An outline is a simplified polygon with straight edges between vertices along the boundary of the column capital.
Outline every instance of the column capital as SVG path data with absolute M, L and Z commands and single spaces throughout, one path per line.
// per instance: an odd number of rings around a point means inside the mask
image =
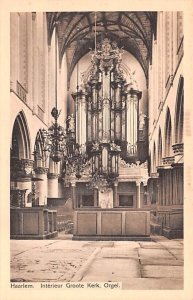
M 150 178 L 157 179 L 159 177 L 159 173 L 158 172 L 154 172 L 150 174 Z
M 59 174 L 53 173 L 48 173 L 47 177 L 48 175 L 48 179 L 57 179 L 59 176 Z
M 71 181 L 71 186 L 74 187 L 76 187 L 76 181 L 74 180 Z
M 117 187 L 118 185 L 118 181 L 114 181 L 114 186 Z
M 11 179 L 16 180 L 20 178 L 30 179 L 32 177 L 32 173 L 34 161 L 29 159 L 25 159 L 11 158 Z
M 147 186 L 147 183 L 148 179 L 146 179 L 142 181 L 143 185 L 146 186 Z
M 47 174 L 48 170 L 48 168 L 44 167 L 38 167 L 34 169 L 36 175 L 37 174 Z
M 173 148 L 174 155 L 180 155 L 178 154 L 183 155 L 184 149 L 184 144 L 183 143 L 180 143 L 172 145 L 172 150 Z
M 162 158 L 162 160 L 163 166 L 167 166 L 170 165 L 175 162 L 175 160 L 174 156 L 168 156 L 170 157 L 166 157 Z
M 136 180 L 136 186 L 140 186 L 140 185 L 142 181 L 140 180 Z

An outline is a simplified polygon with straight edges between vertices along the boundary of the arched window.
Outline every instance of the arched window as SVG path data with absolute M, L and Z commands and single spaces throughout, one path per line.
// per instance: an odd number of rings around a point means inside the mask
M 161 129 L 159 128 L 158 143 L 158 164 L 159 166 L 162 165 L 162 140 Z
M 184 79 L 182 76 L 179 81 L 177 96 L 176 102 L 175 119 L 175 142 L 176 144 L 181 143 L 183 143 L 183 131 L 184 113 Z
M 166 115 L 165 130 L 165 157 L 169 157 L 170 156 L 172 141 L 171 136 L 172 138 L 171 131 L 172 133 L 171 117 L 170 111 L 168 107 Z
M 154 172 L 158 171 L 156 169 L 156 146 L 154 141 L 153 153 L 153 157 L 152 161 L 153 159 L 152 168 L 153 173 Z
M 34 168 L 41 167 L 45 167 L 46 165 L 46 158 L 45 151 L 43 151 L 43 143 L 42 134 L 41 130 L 39 130 L 36 136 L 35 144 L 34 149 L 34 154 L 33 152 L 34 158 Z
M 23 159 L 26 158 L 31 159 L 30 139 L 29 134 L 27 123 L 25 116 L 23 112 L 20 112 L 16 118 L 14 123 L 12 136 L 11 151 L 11 156 L 13 156 L 19 159 Z

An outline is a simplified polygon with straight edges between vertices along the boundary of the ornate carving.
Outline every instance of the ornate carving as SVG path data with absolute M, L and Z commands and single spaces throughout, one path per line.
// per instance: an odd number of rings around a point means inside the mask
M 145 119 L 148 117 L 146 115 L 141 112 L 140 111 L 139 118 L 139 130 L 144 130 L 145 124 Z
M 163 165 L 165 166 L 166 165 L 170 165 L 174 163 L 175 163 L 175 159 L 172 155 L 172 157 L 168 157 L 162 158 Z
M 67 120 L 68 132 L 75 132 L 75 119 L 73 114 L 70 115 L 72 116 L 68 116 Z
M 32 177 L 32 173 L 34 161 L 29 159 L 21 159 L 21 160 L 17 158 L 12 158 L 11 161 L 11 179 L 16 180 L 14 179 L 23 178 L 30 178 Z
M 182 143 L 180 144 L 176 144 L 172 145 L 172 150 L 173 148 L 174 155 L 183 155 L 184 149 L 184 144 Z
M 124 167 L 125 168 L 143 168 L 147 169 L 147 161 L 143 162 L 145 163 L 140 164 L 140 161 L 138 161 L 135 163 L 130 163 L 132 164 L 127 163 L 122 159 L 120 159 L 120 166 Z
M 91 80 L 95 79 L 99 79 L 100 82 L 101 73 L 98 72 L 98 67 L 101 72 L 105 72 L 106 75 L 109 72 L 114 68 L 115 68 L 114 79 L 118 78 L 123 79 L 123 72 L 120 67 L 121 61 L 122 61 L 121 57 L 123 52 L 123 50 L 118 48 L 116 43 L 114 42 L 111 43 L 109 39 L 105 38 L 102 42 L 102 43 L 97 45 L 97 49 L 96 53 L 94 52 L 91 53 L 92 57 L 92 68 L 90 72 L 90 78 Z
M 14 207 L 25 207 L 25 194 L 27 190 L 27 189 L 22 190 L 20 189 L 11 189 L 10 194 L 10 198 L 11 206 Z
M 38 167 L 34 169 L 35 173 L 38 174 L 47 174 L 48 170 L 48 168 L 42 167 Z
M 151 173 L 151 178 L 154 178 L 155 179 L 159 177 L 159 173 Z
M 113 140 L 111 144 L 110 142 L 110 150 L 112 151 L 116 151 L 120 152 L 121 151 L 121 147 L 119 145 L 115 144 L 115 143 Z

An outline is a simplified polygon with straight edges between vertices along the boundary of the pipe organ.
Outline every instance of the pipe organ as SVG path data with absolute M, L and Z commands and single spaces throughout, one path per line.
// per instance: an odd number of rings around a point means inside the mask
M 96 51 L 92 52 L 92 67 L 85 81 L 80 86 L 78 91 L 72 94 L 75 101 L 76 115 L 76 142 L 80 145 L 85 145 L 84 150 L 92 156 L 93 170 L 100 172 L 104 175 L 110 172 L 114 173 L 118 172 L 118 168 L 117 164 L 119 155 L 128 162 L 132 162 L 137 160 L 138 151 L 137 147 L 138 137 L 138 111 L 139 103 L 142 93 L 136 88 L 134 81 L 126 82 L 125 75 L 121 67 L 122 55 L 123 51 L 116 46 L 118 45 L 106 38 L 97 46 Z M 98 149 L 96 146 L 98 143 Z

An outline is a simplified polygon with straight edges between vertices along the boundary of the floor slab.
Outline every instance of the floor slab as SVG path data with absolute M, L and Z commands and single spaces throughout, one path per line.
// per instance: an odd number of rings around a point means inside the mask
M 173 255 L 168 251 L 166 250 L 168 249 L 146 249 L 140 248 L 138 251 L 140 259 L 144 258 L 155 259 L 165 258 L 166 259 L 172 259 L 173 257 Z
M 45 240 L 11 240 L 11 280 L 15 281 L 54 282 L 61 281 L 65 282 L 70 281 L 81 273 L 78 280 L 96 282 L 113 281 L 122 283 L 122 288 L 132 290 L 175 289 L 179 289 L 183 288 L 183 240 L 170 240 L 160 237 L 151 242 L 131 241 L 76 241 L 66 237 L 61 239 Z
M 90 279 L 88 278 L 95 276 L 101 281 L 100 278 L 101 277 L 105 279 L 104 281 L 116 281 L 121 277 L 131 278 L 135 277 L 136 278 L 141 278 L 139 262 L 134 259 L 121 259 L 105 258 L 103 259 L 96 259 L 91 266 L 83 278 L 82 281 L 90 281 Z
M 183 266 L 172 266 L 170 265 L 166 266 L 158 265 L 145 265 L 141 267 L 141 269 L 142 277 L 145 278 L 177 278 L 182 279 L 183 277 Z
M 143 265 L 157 265 L 174 266 L 183 266 L 183 262 L 182 260 L 174 259 L 166 259 L 162 258 L 158 259 L 160 260 L 153 258 L 154 259 L 150 258 L 149 259 L 147 258 L 142 259 L 144 258 L 140 259 L 140 263 Z

